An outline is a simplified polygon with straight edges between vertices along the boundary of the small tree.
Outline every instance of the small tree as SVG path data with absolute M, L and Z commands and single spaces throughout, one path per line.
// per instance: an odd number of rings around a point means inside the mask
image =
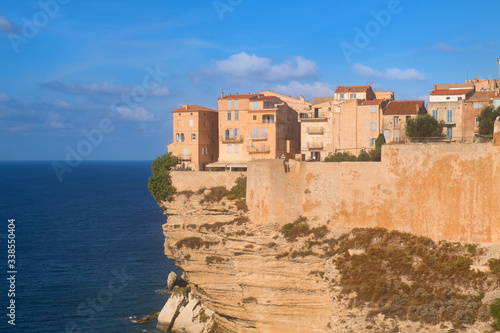
M 439 121 L 430 115 L 426 114 L 424 115 L 419 115 L 415 118 L 412 118 L 407 121 L 406 136 L 410 138 L 440 138 L 444 137 L 443 129 L 445 124 L 442 120 Z
M 482 112 L 478 118 L 479 126 L 479 132 L 478 130 L 479 135 L 484 136 L 492 135 L 493 134 L 494 126 L 495 119 L 500 116 L 500 107 L 495 110 L 490 106 L 483 108 Z
M 381 161 L 381 149 L 382 145 L 386 143 L 385 137 L 381 132 L 377 138 L 375 142 L 375 149 L 370 151 L 369 154 L 371 161 L 375 161 L 377 162 Z
M 236 185 L 233 186 L 229 192 L 229 198 L 233 200 L 236 199 L 241 199 L 246 197 L 246 191 L 247 177 L 245 176 L 241 176 L 236 179 Z
M 174 186 L 172 186 L 171 178 L 169 172 L 171 168 L 179 163 L 179 159 L 171 153 L 167 153 L 155 159 L 152 164 L 152 177 L 149 178 L 148 184 L 148 188 L 155 200 L 159 203 L 166 200 L 171 201 L 173 200 L 173 196 L 176 190 Z

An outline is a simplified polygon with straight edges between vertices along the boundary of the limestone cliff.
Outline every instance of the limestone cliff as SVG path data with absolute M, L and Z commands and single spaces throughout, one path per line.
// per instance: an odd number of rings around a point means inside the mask
M 181 268 L 192 292 L 206 308 L 214 312 L 215 321 L 223 332 L 394 332 L 447 332 L 454 327 L 465 332 L 488 332 L 492 320 L 485 304 L 500 296 L 498 280 L 489 270 L 487 259 L 500 257 L 498 245 L 482 246 L 462 258 L 458 253 L 465 254 L 467 247 L 457 245 L 445 256 L 440 250 L 450 251 L 448 246 L 424 240 L 432 256 L 426 256 L 419 243 L 420 238 L 390 234 L 379 230 L 374 233 L 321 225 L 313 221 L 283 219 L 282 223 L 257 225 L 252 222 L 244 204 L 213 193 L 210 189 L 200 188 L 208 183 L 193 182 L 187 190 L 178 191 L 174 201 L 162 203 L 168 215 L 168 221 L 163 227 L 165 238 L 165 254 Z M 419 260 L 432 260 L 436 256 L 451 260 L 449 266 L 443 266 L 443 275 L 448 267 L 467 277 L 474 267 L 487 273 L 471 273 L 470 278 L 474 278 L 475 284 L 460 280 L 452 272 L 445 278 L 455 281 L 459 294 L 449 293 L 453 285 L 423 284 L 413 272 L 430 275 L 429 280 L 442 278 L 422 270 Z M 392 298 L 374 300 L 370 285 L 356 279 L 356 273 L 361 277 L 385 274 L 386 280 L 371 285 Z M 404 274 L 399 267 L 389 270 L 398 260 L 406 262 Z M 397 250 L 403 243 L 412 245 L 402 251 Z M 369 261 L 379 257 L 385 259 L 377 264 Z M 435 297 L 429 295 L 439 289 L 441 294 Z M 282 226 L 291 222 L 286 233 Z M 363 292 L 369 295 L 370 299 L 361 298 Z M 394 252 L 399 256 L 392 262 Z M 373 267 L 378 271 L 365 272 Z M 460 316 L 452 315 L 458 311 Z

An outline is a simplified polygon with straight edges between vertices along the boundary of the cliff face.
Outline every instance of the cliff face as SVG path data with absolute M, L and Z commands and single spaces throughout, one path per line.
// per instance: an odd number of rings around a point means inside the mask
M 205 307 L 215 312 L 215 319 L 220 328 L 226 332 L 399 332 L 446 332 L 455 326 L 464 328 L 463 332 L 487 332 L 489 327 L 487 308 L 477 296 L 479 290 L 485 292 L 487 302 L 499 296 L 498 280 L 487 274 L 473 284 L 466 280 L 463 288 L 455 277 L 447 275 L 452 287 L 466 295 L 448 301 L 439 301 L 438 297 L 428 306 L 442 308 L 436 316 L 449 319 L 433 321 L 435 315 L 429 308 L 414 306 L 408 320 L 395 319 L 387 309 L 396 306 L 388 301 L 378 309 L 368 302 L 357 297 L 363 290 L 362 284 L 366 282 L 365 289 L 370 287 L 370 281 L 357 281 L 362 287 L 357 289 L 353 282 L 348 289 L 343 281 L 358 273 L 338 270 L 336 260 L 340 258 L 360 258 L 373 251 L 368 248 L 373 241 L 381 238 L 379 230 L 371 236 L 348 234 L 351 229 L 331 228 L 308 221 L 311 228 L 288 237 L 281 232 L 282 225 L 274 224 L 256 225 L 249 220 L 249 213 L 238 209 L 241 203 L 224 198 L 217 202 L 199 202 L 205 199 L 210 190 L 197 191 L 179 191 L 172 203 L 163 203 L 168 213 L 168 223 L 163 225 L 165 237 L 165 254 L 174 261 L 184 272 L 184 276 L 194 293 Z M 418 293 L 410 287 L 419 285 L 418 280 L 412 281 L 411 273 L 399 276 L 387 276 L 392 286 L 386 286 L 385 294 L 391 287 L 396 291 L 405 285 L 409 288 L 407 304 Z M 478 269 L 488 271 L 487 258 L 498 257 L 500 249 L 496 247 L 472 258 Z M 456 320 L 445 312 L 464 313 L 463 318 L 473 316 L 475 320 Z M 358 279 L 378 279 L 379 269 L 371 275 L 369 271 L 359 275 Z M 419 293 L 433 292 L 431 288 L 440 289 L 439 285 L 421 285 Z M 405 295 L 392 292 L 392 299 L 397 296 L 404 300 Z M 394 250 L 390 247 L 387 254 L 389 261 Z M 443 288 L 441 292 L 451 294 L 450 289 Z M 406 305 L 401 305 L 400 311 L 406 312 Z M 478 314 L 482 311 L 484 316 L 481 322 Z M 418 264 L 419 256 L 415 255 L 414 261 Z M 305 222 L 295 221 L 296 227 Z M 383 282 L 376 281 L 374 289 Z M 341 239 L 348 243 L 342 246 Z M 357 280 L 355 275 L 349 281 Z M 439 279 L 435 276 L 428 279 Z
M 185 195 L 177 195 L 176 200 L 165 205 L 168 212 L 168 222 L 163 227 L 166 238 L 165 245 L 165 254 L 176 261 L 177 265 L 183 270 L 193 292 L 199 296 L 206 307 L 215 311 L 219 326 L 228 332 L 327 332 L 333 308 L 328 285 L 318 276 L 309 273 L 323 270 L 324 263 L 311 255 L 291 261 L 275 259 L 276 255 L 290 250 L 291 246 L 281 236 L 276 225 L 255 226 L 248 219 L 248 214 L 235 208 L 235 202 L 224 199 L 217 203 L 199 204 L 204 196 L 195 194 L 189 197 Z

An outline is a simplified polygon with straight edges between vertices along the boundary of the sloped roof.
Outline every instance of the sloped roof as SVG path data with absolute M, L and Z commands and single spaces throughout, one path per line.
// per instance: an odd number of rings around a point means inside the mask
M 184 107 L 177 109 L 171 111 L 174 112 L 188 112 L 205 111 L 214 112 L 218 112 L 218 111 L 211 109 L 203 107 L 196 105 L 190 105 L 185 108 Z
M 469 93 L 475 89 L 438 89 L 430 92 L 430 95 L 465 95 Z
M 386 100 L 384 99 L 376 99 L 372 100 L 365 100 L 361 102 L 361 105 L 378 105 L 384 101 Z
M 366 92 L 371 89 L 371 86 L 338 86 L 335 92 L 336 93 L 346 93 L 355 92 L 353 93 L 362 92 Z
M 259 94 L 237 94 L 233 95 L 229 94 L 219 98 L 220 99 L 248 99 L 260 96 Z
M 414 100 L 410 101 L 391 101 L 383 113 L 385 115 L 410 115 L 425 114 L 425 108 L 423 100 Z M 418 105 L 418 110 L 416 109 Z
M 488 102 L 493 98 L 495 97 L 496 93 L 497 92 L 491 91 L 477 91 L 466 101 L 475 102 Z

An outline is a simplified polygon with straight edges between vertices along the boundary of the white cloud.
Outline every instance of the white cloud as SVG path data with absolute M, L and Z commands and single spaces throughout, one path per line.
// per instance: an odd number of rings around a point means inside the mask
M 210 79 L 214 77 L 221 77 L 232 83 L 248 83 L 248 81 L 261 82 L 273 82 L 284 81 L 302 78 L 313 78 L 319 76 L 319 69 L 315 62 L 299 56 L 278 64 L 272 64 L 272 59 L 259 57 L 254 54 L 250 55 L 244 52 L 231 55 L 228 59 L 219 61 L 213 61 L 213 66 L 209 68 L 205 68 L 195 71 L 194 75 L 197 80 L 204 79 Z
M 58 107 L 63 108 L 70 108 L 70 104 L 65 101 L 60 99 L 56 99 L 53 104 Z
M 4 93 L 0 93 L 0 102 L 5 102 L 11 100 L 10 96 Z
M 278 85 L 275 90 L 285 95 L 299 96 L 301 95 L 305 96 L 309 101 L 314 97 L 324 97 L 333 96 L 335 89 L 330 85 L 319 82 L 315 82 L 313 85 L 309 84 L 303 84 L 297 81 L 293 81 L 286 85 Z
M 14 32 L 17 30 L 16 28 L 5 16 L 1 15 L 0 16 L 0 32 L 3 33 L 7 33 Z
M 443 52 L 457 52 L 462 51 L 462 49 L 452 46 L 443 42 L 439 42 L 439 40 L 434 47 L 435 50 Z
M 422 73 L 415 69 L 406 69 L 402 70 L 397 68 L 388 68 L 383 72 L 377 70 L 367 66 L 358 63 L 353 66 L 354 72 L 361 76 L 368 77 L 383 79 L 395 80 L 402 81 L 427 81 L 426 75 Z
M 132 86 L 114 85 L 105 82 L 102 84 L 95 83 L 87 84 L 81 83 L 77 84 L 55 81 L 43 83 L 42 86 L 58 91 L 81 95 L 117 95 L 127 94 L 129 95 L 135 92 L 139 95 L 146 90 L 146 96 L 153 96 L 158 97 L 171 95 L 170 90 L 166 87 L 162 87 L 153 81 L 147 89 L 142 86 L 130 87 Z
M 133 110 L 129 108 L 125 107 L 117 107 L 117 112 L 121 115 L 123 119 L 134 122 L 151 122 L 155 120 L 155 116 L 142 107 L 139 107 Z

